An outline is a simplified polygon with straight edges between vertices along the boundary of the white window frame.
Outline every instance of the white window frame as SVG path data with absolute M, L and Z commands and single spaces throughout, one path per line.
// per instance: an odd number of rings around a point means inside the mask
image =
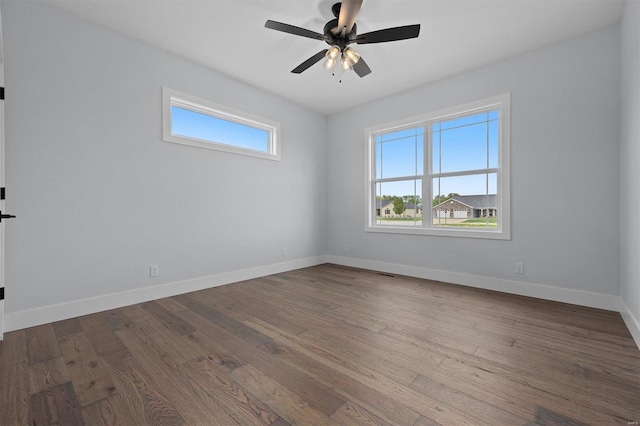
M 280 134 L 280 124 L 276 122 L 240 111 L 203 99 L 163 87 L 163 141 L 213 150 L 279 161 L 281 157 Z M 238 124 L 268 132 L 268 145 L 267 152 L 245 148 L 228 144 L 184 136 L 172 133 L 172 110 L 173 106 Z
M 369 232 L 475 238 L 510 240 L 511 217 L 510 202 L 510 92 L 497 96 L 457 106 L 390 123 L 365 128 L 365 192 L 366 196 L 365 217 L 365 231 Z M 497 207 L 499 214 L 497 228 L 450 228 L 433 226 L 432 221 L 433 212 L 431 202 L 434 196 L 431 180 L 434 175 L 442 177 L 442 173 L 433 173 L 431 157 L 433 153 L 430 127 L 431 123 L 468 115 L 488 109 L 500 109 L 498 168 L 490 170 L 497 173 Z M 375 207 L 376 193 L 375 136 L 413 126 L 424 126 L 424 161 L 423 174 L 415 177 L 422 180 L 422 226 L 398 226 L 376 223 Z M 469 171 L 450 173 L 444 175 L 466 175 Z M 406 178 L 399 178 L 396 180 L 406 180 Z

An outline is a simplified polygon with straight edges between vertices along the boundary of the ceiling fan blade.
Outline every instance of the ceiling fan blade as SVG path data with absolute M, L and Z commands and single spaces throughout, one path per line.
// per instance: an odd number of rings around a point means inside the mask
M 334 30 L 340 33 L 346 26 L 346 34 L 350 33 L 356 20 L 361 7 L 364 0 L 343 0 L 340 9 L 340 13 L 338 19 L 338 27 Z
M 327 40 L 326 36 L 322 34 L 309 30 L 291 25 L 270 20 L 266 20 L 265 27 L 271 29 L 291 34 L 314 39 L 321 40 Z
M 299 74 L 301 73 L 319 61 L 323 58 L 324 58 L 328 50 L 329 49 L 324 49 L 308 59 L 302 63 L 297 67 L 290 72 L 294 73 Z
M 367 64 L 361 56 L 360 58 L 353 67 L 353 69 L 361 78 L 371 73 L 371 70 Z
M 420 30 L 420 24 L 412 25 L 390 28 L 380 30 L 358 35 L 355 40 L 356 43 L 361 44 L 365 44 L 387 42 L 409 39 L 418 37 Z

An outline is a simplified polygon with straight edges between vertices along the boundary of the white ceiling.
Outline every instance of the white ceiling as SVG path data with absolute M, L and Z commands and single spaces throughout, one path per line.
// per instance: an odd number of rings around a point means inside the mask
M 295 36 L 263 28 L 265 21 L 270 19 L 309 29 L 321 33 L 326 22 L 333 18 L 331 12 L 332 0 L 46 0 L 66 10 L 99 24 L 179 55 L 324 114 L 331 114 L 391 94 L 616 23 L 621 17 L 624 0 L 365 0 L 357 21 L 359 33 L 408 24 L 421 24 L 421 33 L 418 39 L 379 44 L 353 45 L 374 72 L 362 79 L 352 72 L 344 75 L 342 83 L 322 67 L 322 61 L 299 75 L 289 73 L 293 68 L 327 46 L 324 42 Z

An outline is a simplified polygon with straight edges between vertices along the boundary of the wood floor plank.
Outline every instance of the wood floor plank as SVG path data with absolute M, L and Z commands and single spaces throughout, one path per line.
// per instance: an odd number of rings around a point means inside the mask
M 58 357 L 41 363 L 29 366 L 29 384 L 30 394 L 35 394 L 71 381 L 67 371 L 64 358 L 62 357 Z
M 24 363 L 28 362 L 27 343 L 25 330 L 20 330 L 7 333 L 4 333 L 2 345 L 3 349 L 1 363 L 3 369 L 8 367 L 16 363 Z
M 624 403 L 632 404 L 640 402 L 640 383 L 633 377 L 627 374 L 620 374 L 610 371 L 603 371 L 600 365 L 592 363 L 585 359 L 576 357 L 572 363 L 558 362 L 558 357 L 513 347 L 494 350 L 479 348 L 474 355 L 492 362 L 499 360 L 502 365 L 507 366 L 525 374 L 547 376 L 552 383 L 559 382 L 568 387 L 585 393 L 608 398 L 612 392 L 618 393 L 618 398 Z M 564 360 L 570 357 L 563 355 Z
M 219 401 L 239 424 L 253 425 L 258 424 L 269 425 L 278 420 L 279 416 L 270 408 L 250 393 L 245 390 L 222 369 L 217 364 L 205 356 L 182 365 L 179 369 L 190 383 L 198 383 L 201 387 L 210 389 Z
M 294 335 L 279 331 L 284 343 L 289 347 L 288 353 L 296 353 L 296 357 L 288 357 L 289 362 L 307 370 L 316 372 L 318 378 L 323 376 L 338 389 L 347 391 L 346 398 L 358 401 L 369 410 L 392 423 L 411 424 L 416 420 L 420 412 L 436 414 L 433 407 L 437 408 L 437 416 L 446 417 L 452 422 L 459 424 L 470 424 L 467 419 L 444 406 L 438 407 L 436 401 L 428 401 L 428 397 L 418 395 L 407 387 L 383 375 L 375 373 L 363 367 L 355 370 L 346 366 L 329 356 L 321 348 L 310 346 L 310 341 L 305 341 L 303 337 Z M 401 402 L 396 399 L 398 394 L 404 394 L 409 397 Z M 260 320 L 253 320 L 257 325 Z M 353 382 L 360 385 L 353 387 Z M 430 407 L 429 402 L 435 402 Z
M 408 385 L 414 381 L 418 374 L 403 365 L 391 362 L 376 356 L 377 351 L 368 351 L 364 348 L 352 342 L 340 338 L 335 334 L 329 334 L 326 339 L 315 339 L 307 340 L 302 336 L 291 334 L 287 334 L 284 330 L 280 330 L 258 319 L 245 322 L 249 325 L 267 335 L 286 344 L 294 344 L 306 351 L 307 350 L 325 359 L 340 363 L 356 371 L 363 370 L 369 375 L 371 371 L 385 375 L 401 384 Z
M 463 339 L 457 338 L 451 335 L 447 336 L 442 334 L 433 332 L 431 329 L 423 330 L 399 331 L 385 328 L 378 333 L 389 337 L 397 341 L 416 344 L 417 343 L 435 353 L 446 354 L 453 350 L 462 352 L 472 354 L 477 350 L 478 346 Z
M 370 315 L 373 310 L 359 310 L 361 309 L 349 310 L 346 305 L 349 301 L 340 301 L 335 298 L 335 293 L 325 289 L 319 288 L 313 289 L 314 291 L 300 293 L 296 298 L 284 298 L 278 294 L 301 285 L 309 285 L 314 283 L 302 281 L 296 283 L 288 281 L 275 291 L 272 288 L 270 296 L 289 307 L 296 308 L 303 311 L 315 311 L 322 309 L 323 314 L 337 321 L 345 321 L 354 325 L 376 332 L 385 327 L 387 323 L 381 322 L 380 318 Z M 269 292 L 268 287 L 258 287 L 255 289 L 247 289 L 245 297 L 251 297 L 252 292 Z M 312 287 L 308 287 L 304 289 L 312 289 Z M 349 307 L 354 308 L 355 304 Z
M 72 382 L 79 402 L 81 406 L 89 405 L 104 398 L 106 398 L 116 393 L 116 388 L 110 376 L 104 367 L 91 345 L 89 340 L 83 332 L 62 337 L 59 341 L 60 348 L 65 360 L 67 370 Z
M 420 418 L 415 422 L 413 426 L 442 426 L 441 424 L 435 421 L 424 416 L 420 416 Z
M 58 347 L 57 340 L 52 324 L 46 324 L 39 326 L 30 328 L 26 330 L 27 348 L 30 365 L 37 364 L 60 356 L 60 352 Z
M 154 383 L 158 388 L 162 390 L 163 396 L 170 400 L 173 406 L 187 424 L 208 424 L 214 419 L 221 423 L 236 424 L 235 420 L 219 402 L 217 396 L 198 383 L 191 383 L 179 369 L 178 365 L 172 360 L 168 361 L 164 353 L 159 352 L 156 346 L 138 338 L 134 330 L 123 330 L 117 332 L 128 349 L 131 357 L 135 359 L 138 365 L 135 373 Z M 153 377 L 148 376 L 148 371 L 154 371 Z
M 561 377 L 556 373 L 545 373 L 545 369 L 538 369 L 534 372 L 526 371 L 531 368 L 521 366 L 516 368 L 481 359 L 473 356 L 464 357 L 463 362 L 474 367 L 495 372 L 512 381 L 526 383 L 535 388 L 576 402 L 614 416 L 633 416 L 640 408 L 636 403 L 640 400 L 637 394 L 630 394 L 623 389 L 613 398 L 608 394 L 598 391 L 594 386 L 584 391 L 583 386 L 588 386 L 588 381 L 581 377 L 576 380 L 570 381 L 571 373 Z M 450 360 L 445 360 L 442 365 L 448 364 Z
M 94 351 L 99 356 L 118 351 L 124 348 L 124 346 L 113 331 L 102 313 L 97 314 L 82 316 L 78 321 L 81 326 L 81 331 L 83 331 L 89 340 Z
M 330 388 L 320 385 L 303 372 L 288 368 L 285 363 L 274 357 L 269 355 L 269 348 L 273 343 L 272 339 L 254 330 L 242 323 L 238 322 L 207 306 L 187 296 L 177 296 L 177 298 L 208 322 L 206 326 L 209 334 L 229 350 L 241 354 L 250 363 L 296 393 L 324 413 L 329 416 L 345 402 L 343 398 Z
M 116 385 L 119 393 L 130 408 L 130 413 L 136 424 L 151 424 L 161 426 L 171 426 L 184 425 L 186 422 L 148 374 L 143 369 L 127 349 L 104 355 L 101 359 L 104 361 L 112 379 Z
M 330 416 L 334 420 L 344 426 L 357 426 L 361 425 L 382 426 L 392 426 L 392 425 L 374 414 L 355 403 L 351 401 L 348 401 Z
M 202 348 L 202 352 L 210 360 L 223 367 L 229 372 L 245 364 L 247 362 L 239 357 L 239 356 L 225 348 L 216 341 L 207 335 L 206 331 L 197 331 L 182 338 L 189 343 L 187 344 L 195 345 Z
M 67 335 L 77 333 L 82 331 L 82 328 L 77 318 L 73 318 L 65 320 L 56 322 L 52 324 L 53 326 L 56 337 L 59 338 L 63 337 Z
M 2 380 L 0 384 L 0 424 L 5 425 L 25 425 L 29 424 L 30 414 L 29 381 L 28 360 L 26 336 L 25 330 L 20 330 L 4 334 L 2 357 L 0 364 L 0 368 L 2 372 L 0 376 Z
M 317 364 L 310 363 L 308 359 L 300 358 L 296 358 L 288 356 L 287 361 L 296 365 L 308 372 L 313 378 L 328 387 L 334 386 L 338 392 L 346 398 L 350 397 L 354 398 L 364 405 L 368 406 L 370 410 L 376 411 L 382 416 L 388 419 L 391 424 L 412 424 L 418 416 L 418 414 L 374 390 L 356 381 L 352 381 L 347 377 L 334 371 Z M 206 323 L 203 318 L 192 312 L 181 312 L 181 315 L 190 315 L 189 321 L 194 324 L 199 324 L 202 328 L 206 328 Z M 232 363 L 228 371 L 231 371 L 241 365 Z
M 172 313 L 175 313 L 180 312 L 186 309 L 186 307 L 178 302 L 174 299 L 169 297 L 169 298 L 158 299 L 154 301 L 163 307 L 167 310 Z
M 321 412 L 309 404 L 294 393 L 259 370 L 250 365 L 246 365 L 235 370 L 230 374 L 245 388 L 274 410 L 291 425 L 331 425 L 338 424 L 325 414 Z
M 141 304 L 141 307 L 155 315 L 160 322 L 167 328 L 180 335 L 185 335 L 195 331 L 195 328 L 157 302 L 153 301 Z
M 120 394 L 117 394 L 101 400 L 97 402 L 81 408 L 81 412 L 85 425 L 98 426 L 107 426 L 130 425 L 134 425 L 135 421 L 130 413 L 127 402 L 125 402 Z
M 128 317 L 133 319 L 135 326 L 129 327 L 115 333 L 119 338 L 123 338 L 122 333 L 133 333 L 139 338 L 155 348 L 157 352 L 164 354 L 166 362 L 172 362 L 174 366 L 188 361 L 202 355 L 198 348 L 186 343 L 181 334 L 173 332 L 164 326 L 153 314 L 139 306 L 130 306 L 123 309 Z
M 549 392 L 531 385 L 527 382 L 518 379 L 514 380 L 508 374 L 500 374 L 502 371 L 494 365 L 472 365 L 452 358 L 444 360 L 440 367 L 460 375 L 466 375 L 484 384 L 484 388 L 493 393 L 500 393 L 504 397 L 519 401 L 529 407 L 534 406 L 530 410 L 533 416 L 535 405 L 541 405 L 565 414 L 569 417 L 595 424 L 611 424 L 621 425 L 626 424 L 628 420 L 624 419 L 622 413 L 610 414 L 593 407 L 581 404 L 573 399 L 577 394 L 559 396 L 557 391 Z
M 372 388 L 375 387 L 383 394 L 417 412 L 448 424 L 467 425 L 492 424 L 484 421 L 474 421 L 472 417 L 464 412 L 456 409 L 418 392 L 410 388 L 397 383 L 383 375 L 376 376 L 371 374 L 365 375 L 359 372 L 341 367 L 332 363 L 331 368 L 339 371 L 355 380 Z
M 351 424 L 398 425 L 482 425 L 599 424 L 627 425 L 640 419 L 640 352 L 618 313 L 392 274 L 328 264 L 323 264 L 53 323 L 5 334 L 0 346 L 0 425 L 30 424 L 153 425 Z
M 57 425 L 80 426 L 84 425 L 78 401 L 75 394 L 71 383 L 68 382 L 32 395 L 30 399 L 31 403 L 31 414 L 30 425 Z
M 472 417 L 476 418 L 480 421 L 496 425 L 513 425 L 526 423 L 527 419 L 521 417 L 476 398 L 439 382 L 420 376 L 409 386 L 409 387 L 436 400 L 443 402 L 462 411 L 468 411 Z
M 422 362 L 437 365 L 445 358 L 444 349 L 433 346 L 429 348 L 422 347 L 415 343 L 404 342 L 382 334 L 354 330 L 347 327 L 342 327 L 342 333 L 340 333 L 340 329 L 310 330 L 304 332 L 300 336 L 310 340 L 316 339 L 327 338 L 327 335 L 336 334 L 341 334 L 346 339 L 362 344 L 362 348 L 368 350 L 375 350 L 377 354 L 382 357 L 396 357 L 403 360 L 406 364 L 411 365 L 418 360 Z
M 299 323 L 296 315 L 288 315 L 279 307 L 273 304 L 267 302 L 263 299 L 261 302 L 248 300 L 244 297 L 238 299 L 238 302 L 232 306 L 234 309 L 242 311 L 246 313 L 251 313 L 251 316 L 269 322 L 282 329 L 298 334 L 306 330 L 306 328 Z
M 132 328 L 136 326 L 135 322 L 125 314 L 126 307 L 120 308 L 98 313 L 98 315 L 102 315 L 105 321 L 114 332 L 120 330 Z

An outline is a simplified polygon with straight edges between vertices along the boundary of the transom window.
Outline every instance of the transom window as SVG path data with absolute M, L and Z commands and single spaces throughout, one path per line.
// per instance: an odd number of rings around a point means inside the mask
M 280 150 L 278 144 L 279 124 L 268 120 L 241 112 L 201 99 L 169 89 L 163 87 L 163 137 L 165 141 L 204 148 L 276 160 L 280 160 Z
M 509 131 L 510 95 L 505 95 L 418 117 L 398 123 L 367 129 L 367 142 L 370 167 L 367 176 L 367 231 L 510 239 L 509 219 Z M 380 215 L 380 206 L 389 206 L 384 215 Z

